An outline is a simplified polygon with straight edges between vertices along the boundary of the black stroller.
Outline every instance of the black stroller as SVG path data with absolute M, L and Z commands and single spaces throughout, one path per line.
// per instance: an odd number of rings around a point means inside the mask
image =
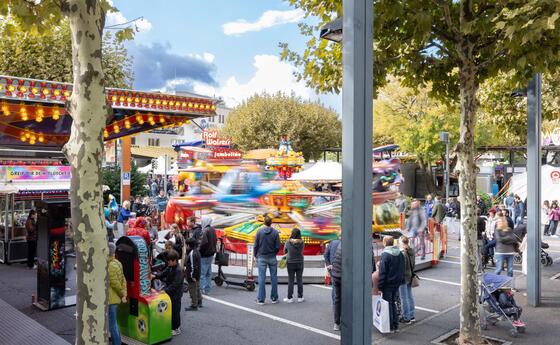
M 519 333 L 524 333 L 526 325 L 520 319 L 522 308 L 516 304 L 511 288 L 508 286 L 512 279 L 511 277 L 486 273 L 482 277 L 480 299 L 485 314 L 484 321 L 482 325 L 483 329 L 487 329 L 488 324 L 495 325 L 500 321 L 506 321 L 511 325 L 510 334 L 512 337 L 516 337 Z

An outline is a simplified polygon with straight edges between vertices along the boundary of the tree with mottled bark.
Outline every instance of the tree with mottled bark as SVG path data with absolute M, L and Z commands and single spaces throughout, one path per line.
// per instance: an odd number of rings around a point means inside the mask
M 106 10 L 115 10 L 104 1 L 96 0 L 53 0 L 31 1 L 10 0 L 0 2 L 0 16 L 9 16 L 19 25 L 38 35 L 67 19 L 69 23 L 72 43 L 72 59 L 73 91 L 65 106 L 73 120 L 70 139 L 63 149 L 71 165 L 72 178 L 71 183 L 71 203 L 72 223 L 75 233 L 75 241 L 77 269 L 77 305 L 76 344 L 104 344 L 108 343 L 106 314 L 108 277 L 107 270 L 107 251 L 106 233 L 103 215 L 101 173 L 101 159 L 103 151 L 102 133 L 110 110 L 107 105 L 105 95 L 105 82 L 102 64 L 102 35 Z M 129 36 L 130 32 L 125 32 L 121 37 Z
M 386 83 L 388 74 L 402 78 L 406 86 L 417 87 L 430 83 L 432 95 L 444 101 L 460 101 L 460 132 L 455 151 L 458 156 L 462 232 L 461 251 L 461 281 L 460 344 L 482 344 L 478 309 L 478 296 L 476 226 L 476 176 L 474 134 L 479 104 L 478 97 L 479 87 L 485 81 L 506 72 L 523 85 L 537 72 L 555 71 L 559 64 L 558 49 L 560 42 L 560 2 L 556 0 L 410 0 L 406 1 L 374 0 L 374 86 L 379 87 Z M 319 28 L 332 20 L 334 14 L 342 17 L 342 0 L 289 0 L 292 5 L 319 19 L 317 25 L 301 24 L 302 34 L 309 37 L 307 47 L 302 54 L 289 49 L 288 44 L 282 43 L 282 59 L 291 61 L 301 69 L 297 76 L 319 91 L 337 91 L 341 90 L 342 76 L 341 46 L 316 38 Z

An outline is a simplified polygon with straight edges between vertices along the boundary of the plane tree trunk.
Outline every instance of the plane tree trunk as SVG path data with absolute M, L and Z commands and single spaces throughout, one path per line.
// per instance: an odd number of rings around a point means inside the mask
M 72 168 L 71 195 L 72 224 L 75 234 L 75 240 L 77 267 L 77 307 L 76 344 L 104 344 L 108 343 L 106 314 L 108 277 L 107 268 L 107 244 L 105 227 L 103 219 L 101 164 L 103 149 L 102 132 L 107 118 L 108 108 L 105 100 L 104 77 L 101 63 L 102 49 L 102 32 L 104 24 L 104 14 L 98 0 L 64 0 L 61 5 L 63 12 L 69 20 L 72 38 L 73 78 L 73 92 L 67 103 L 67 109 L 73 120 L 70 138 L 64 149 Z

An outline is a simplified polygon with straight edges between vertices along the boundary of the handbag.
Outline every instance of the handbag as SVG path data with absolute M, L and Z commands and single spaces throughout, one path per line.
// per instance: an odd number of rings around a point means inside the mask
M 215 264 L 219 266 L 228 266 L 229 264 L 229 253 L 225 252 L 217 252 L 215 256 Z
M 287 255 L 284 255 L 279 262 L 278 265 L 279 268 L 282 269 L 286 268 L 287 264 Z
M 411 282 L 411 287 L 417 287 L 421 284 L 419 284 L 420 278 L 415 274 L 413 274 Z

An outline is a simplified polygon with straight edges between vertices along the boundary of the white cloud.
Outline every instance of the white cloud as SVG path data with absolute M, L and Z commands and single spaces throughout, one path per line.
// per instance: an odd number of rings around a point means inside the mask
M 247 32 L 258 31 L 278 25 L 297 22 L 304 18 L 304 11 L 300 9 L 293 9 L 295 10 L 279 11 L 265 11 L 256 22 L 248 22 L 244 19 L 240 19 L 236 21 L 226 23 L 222 26 L 224 34 L 229 35 L 239 35 Z
M 230 76 L 222 87 L 216 88 L 196 81 L 193 88 L 194 92 L 205 95 L 222 97 L 228 106 L 233 107 L 237 105 L 247 98 L 255 94 L 264 92 L 271 93 L 282 92 L 288 94 L 293 93 L 304 98 L 313 98 L 315 95 L 313 91 L 305 86 L 304 82 L 298 82 L 293 75 L 294 67 L 287 63 L 280 61 L 279 57 L 272 55 L 256 55 L 254 58 L 254 66 L 256 70 L 252 78 L 245 83 L 240 83 L 235 76 Z
M 116 26 L 126 23 L 129 21 L 121 12 L 108 12 L 106 16 L 106 20 L 105 27 Z M 150 31 L 152 27 L 152 22 L 151 24 L 147 19 L 143 18 L 129 24 L 136 27 L 137 31 L 140 33 L 144 33 Z

